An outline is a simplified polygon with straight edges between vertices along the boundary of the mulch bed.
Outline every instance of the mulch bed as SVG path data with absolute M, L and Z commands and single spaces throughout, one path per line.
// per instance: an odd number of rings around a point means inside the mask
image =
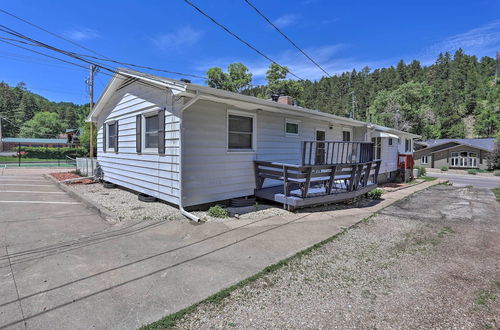
M 82 177 L 75 173 L 71 172 L 62 172 L 60 173 L 51 173 L 50 175 L 59 181 L 63 181 L 69 179 L 74 179 Z M 72 184 L 90 184 L 95 183 L 95 181 L 91 179 L 81 179 L 83 180 L 79 180 L 70 182 Z

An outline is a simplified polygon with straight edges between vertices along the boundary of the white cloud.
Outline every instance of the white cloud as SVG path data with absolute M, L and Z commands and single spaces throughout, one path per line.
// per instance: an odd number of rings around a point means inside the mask
M 201 39 L 203 32 L 199 30 L 196 30 L 188 26 L 179 29 L 173 32 L 159 35 L 151 39 L 152 43 L 157 47 L 163 50 L 181 50 L 182 48 L 191 46 L 197 43 Z
M 99 38 L 102 36 L 95 30 L 87 28 L 76 28 L 74 29 L 65 31 L 64 34 L 67 38 L 77 41 L 82 41 L 94 39 Z
M 333 75 L 342 73 L 353 69 L 360 70 L 364 67 L 367 66 L 373 69 L 393 64 L 392 61 L 366 61 L 350 57 L 342 57 L 339 53 L 349 45 L 343 44 L 335 44 L 305 49 L 305 51 L 329 73 Z M 301 54 L 293 50 L 287 50 L 276 54 L 269 54 L 269 56 L 282 65 L 288 66 L 290 70 L 298 76 L 304 79 L 316 80 L 326 75 L 321 70 Z M 265 83 L 265 76 L 270 63 L 264 59 L 250 60 L 239 58 L 231 58 L 225 57 L 217 59 L 206 60 L 200 63 L 195 69 L 199 72 L 206 72 L 207 69 L 214 66 L 219 66 L 225 70 L 228 64 L 235 62 L 241 62 L 245 64 L 253 75 L 253 79 L 252 84 L 257 85 Z M 289 78 L 296 79 L 290 75 Z
M 467 53 L 480 56 L 485 55 L 493 56 L 492 53 L 500 47 L 500 19 L 462 33 L 451 36 L 440 42 L 428 48 L 425 55 L 435 57 L 438 53 L 447 51 L 452 52 L 460 48 L 461 48 Z
M 284 28 L 289 26 L 292 25 L 297 22 L 298 17 L 295 15 L 291 14 L 287 14 L 279 17 L 273 21 L 273 25 L 274 24 L 279 28 Z

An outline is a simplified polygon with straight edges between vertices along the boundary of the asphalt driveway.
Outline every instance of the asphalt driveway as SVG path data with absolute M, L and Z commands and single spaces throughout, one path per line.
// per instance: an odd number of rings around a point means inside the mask
M 490 189 L 500 187 L 500 177 L 492 176 L 485 176 L 465 174 L 444 173 L 440 172 L 428 172 L 428 176 L 436 177 L 442 179 L 449 180 L 453 185 L 458 187 L 469 186 L 473 186 L 479 188 L 486 188 Z
M 265 267 L 329 237 L 399 199 L 436 182 L 425 183 L 388 195 L 381 202 L 359 209 L 349 209 L 330 212 L 300 213 L 287 216 L 196 225 L 188 221 L 145 221 L 129 222 L 111 226 L 91 210 L 61 191 L 53 184 L 38 174 L 4 170 L 0 179 L 0 328 L 73 329 L 132 329 L 193 304 L 224 288 L 251 276 Z

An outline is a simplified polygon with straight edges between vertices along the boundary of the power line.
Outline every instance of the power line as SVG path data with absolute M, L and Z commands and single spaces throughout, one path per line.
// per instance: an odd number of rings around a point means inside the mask
M 0 11 L 25 23 L 35 27 L 47 33 L 81 48 L 100 56 L 100 57 L 75 53 L 74 54 L 81 56 L 98 60 L 111 62 L 122 65 L 127 66 L 145 69 L 177 75 L 203 79 L 207 79 L 207 77 L 179 72 L 162 69 L 146 66 L 129 63 L 118 61 L 108 57 L 82 45 L 62 36 L 52 32 L 46 29 L 27 20 L 13 14 L 2 9 Z
M 248 0 L 243 0 L 251 7 L 261 16 L 275 29 L 288 41 L 307 58 L 322 71 L 329 77 L 331 77 L 331 75 L 319 64 L 310 56 L 303 50 L 294 42 L 283 32 L 269 19 L 257 8 Z
M 4 12 L 3 13 L 19 20 L 34 27 L 43 31 L 53 36 L 70 43 L 80 48 L 84 49 L 102 57 L 107 58 L 106 56 L 97 52 L 74 41 L 57 34 L 46 29 L 42 27 L 27 20 L 13 14 L 5 10 L 0 8 L 0 12 Z
M 241 38 L 222 24 L 217 21 L 198 7 L 188 0 L 182 0 L 185 2 L 210 20 L 215 24 L 221 28 L 248 47 L 271 62 L 283 68 L 283 66 L 278 63 L 262 52 Z M 288 73 L 300 80 L 304 80 L 289 70 L 288 69 Z

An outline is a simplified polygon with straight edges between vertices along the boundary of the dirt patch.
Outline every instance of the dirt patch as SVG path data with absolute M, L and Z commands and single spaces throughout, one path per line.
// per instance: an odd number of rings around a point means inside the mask
M 293 260 L 284 267 L 233 292 L 219 303 L 204 303 L 178 322 L 177 328 L 374 328 L 498 328 L 500 324 L 500 221 L 498 217 L 500 206 L 488 190 L 436 186 L 397 203 L 333 241 L 308 254 Z
M 52 173 L 48 174 L 53 177 L 58 181 L 62 181 L 70 179 L 76 179 L 81 177 L 81 176 L 73 172 L 61 172 L 59 173 Z M 91 179 L 81 179 L 83 180 L 72 181 L 71 184 L 91 184 L 95 183 L 95 181 Z

